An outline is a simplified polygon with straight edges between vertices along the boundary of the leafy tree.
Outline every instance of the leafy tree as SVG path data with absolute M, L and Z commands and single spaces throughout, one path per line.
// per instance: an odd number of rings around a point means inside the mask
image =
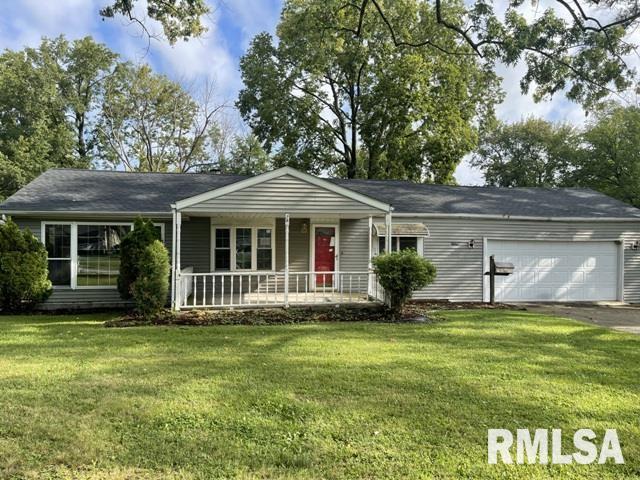
M 57 167 L 88 167 L 91 160 L 94 141 L 91 121 L 101 97 L 101 82 L 112 68 L 117 57 L 103 45 L 97 44 L 89 37 L 71 42 L 59 37 L 55 39 L 44 39 L 38 48 L 27 48 L 21 51 L 6 51 L 0 55 L 0 198 L 11 194 L 48 168 Z
M 365 38 L 369 34 L 366 19 L 373 15 L 381 19 L 398 49 L 413 48 L 433 50 L 459 56 L 461 44 L 469 47 L 472 54 L 481 59 L 489 69 L 497 62 L 513 67 L 521 62 L 527 67 L 520 83 L 523 91 L 528 92 L 533 86 L 535 99 L 547 98 L 564 91 L 567 97 L 590 109 L 608 95 L 625 90 L 634 82 L 633 64 L 627 62 L 627 57 L 635 52 L 637 40 L 633 37 L 640 23 L 640 4 L 634 0 L 611 0 L 604 4 L 596 0 L 553 1 L 542 3 L 535 1 L 528 3 L 521 0 L 509 0 L 505 2 L 492 2 L 485 0 L 466 1 L 462 10 L 454 3 L 435 0 L 432 8 L 422 12 L 430 17 L 424 20 L 434 24 L 434 29 L 416 35 L 405 27 L 403 11 L 394 9 L 395 3 L 382 0 L 358 0 L 344 3 L 340 12 L 346 15 L 356 15 L 361 19 L 351 31 L 355 38 Z M 454 35 L 455 43 L 443 41 L 440 32 L 444 28 Z M 339 22 L 333 21 L 334 28 L 341 28 Z
M 228 173 L 242 175 L 255 175 L 263 173 L 269 169 L 270 160 L 268 155 L 263 148 L 258 138 L 252 134 L 244 136 L 236 136 L 230 150 L 229 156 L 220 158 L 219 168 L 222 173 Z
M 151 220 L 138 217 L 134 222 L 133 230 L 122 239 L 120 250 L 120 261 L 119 274 L 117 282 L 117 287 L 121 297 L 124 299 L 132 299 L 132 284 L 139 278 L 142 259 L 146 248 L 155 241 L 160 239 L 159 233 Z
M 472 165 L 482 170 L 487 184 L 505 187 L 552 187 L 564 184 L 567 175 L 573 168 L 573 164 L 580 148 L 580 137 L 577 129 L 565 124 L 557 124 L 531 117 L 521 121 L 510 124 L 499 123 L 496 128 L 485 134 L 471 161 Z
M 137 313 L 145 318 L 149 318 L 160 312 L 167 302 L 169 287 L 169 276 L 170 272 L 169 257 L 167 250 L 160 240 L 156 240 L 145 247 L 139 260 L 139 266 L 138 275 L 131 286 L 131 291 L 136 307 Z
M 405 12 L 394 2 L 379 0 L 357 0 L 341 3 L 337 11 L 330 1 L 324 11 L 324 19 L 330 21 L 321 29 L 348 29 L 355 39 L 366 38 L 369 34 L 367 20 L 373 17 L 383 24 L 397 49 L 418 48 L 459 56 L 462 44 L 490 67 L 498 61 L 512 67 L 522 61 L 527 67 L 520 83 L 524 92 L 535 86 L 535 97 L 540 99 L 565 91 L 568 98 L 581 103 L 589 108 L 611 93 L 627 88 L 633 79 L 633 67 L 626 57 L 636 49 L 634 36 L 640 21 L 640 4 L 634 0 L 609 0 L 604 4 L 596 0 L 558 0 L 542 3 L 535 1 L 509 0 L 505 2 L 491 2 L 487 0 L 470 0 L 463 5 L 435 0 L 431 8 L 423 10 L 424 21 L 435 26 L 420 35 L 405 27 Z M 201 20 L 210 10 L 205 0 L 148 0 L 146 12 L 149 18 L 160 22 L 169 41 L 201 35 L 205 30 Z M 138 24 L 148 33 L 141 11 L 134 8 L 143 2 L 135 0 L 112 0 L 100 13 L 105 17 L 121 15 Z M 358 20 L 353 27 L 345 27 L 339 22 L 343 16 L 356 16 Z M 444 28 L 453 35 L 454 43 L 442 40 L 441 32 Z
M 98 123 L 101 158 L 105 166 L 113 168 L 121 166 L 130 171 L 173 171 L 186 172 L 208 162 L 207 145 L 209 131 L 213 125 L 214 117 L 223 106 L 212 106 L 208 103 L 199 104 L 179 84 L 153 72 L 148 65 L 134 66 L 130 64 L 121 64 L 105 83 L 104 102 Z
M 338 0 L 287 0 L 277 30 L 277 46 L 269 34 L 263 33 L 255 37 L 248 52 L 241 60 L 241 72 L 245 84 L 237 103 L 240 112 L 268 151 L 275 151 L 274 160 L 275 165 L 289 164 L 316 173 L 325 170 L 346 177 L 396 177 L 450 182 L 454 171 L 461 158 L 475 146 L 478 124 L 493 116 L 493 103 L 500 99 L 497 78 L 492 70 L 482 68 L 468 46 L 456 45 L 453 31 L 437 27 L 430 3 L 413 0 L 390 2 L 387 7 L 398 21 L 398 27 L 409 36 L 419 38 L 430 35 L 460 54 L 452 55 L 440 50 L 396 48 L 387 27 L 380 17 L 375 15 L 359 16 L 359 11 Z M 461 15 L 464 10 L 462 2 L 452 2 L 449 11 Z
M 164 34 L 172 45 L 180 38 L 186 40 L 192 37 L 198 37 L 207 31 L 202 21 L 202 17 L 211 11 L 205 0 L 146 0 L 146 15 L 151 19 L 157 21 L 162 25 Z M 120 15 L 141 26 L 148 35 L 153 36 L 141 17 L 141 13 L 135 9 L 136 5 L 143 3 L 136 0 L 116 0 L 100 10 L 100 15 L 106 18 L 111 18 Z
M 380 284 L 384 289 L 388 299 L 393 318 L 398 318 L 404 306 L 414 291 L 425 287 L 434 281 L 437 273 L 436 268 L 432 263 L 420 256 L 412 248 L 399 251 L 381 254 L 373 259 L 374 270 Z
M 640 108 L 635 106 L 627 107 L 613 104 L 609 104 L 596 113 L 595 117 L 587 126 L 583 134 L 583 148 L 573 171 L 567 178 L 566 183 L 577 186 L 590 187 L 640 208 Z
M 48 278 L 47 251 L 43 244 L 28 230 L 23 231 L 11 220 L 0 222 L 0 305 L 3 311 L 18 311 L 28 309 L 43 301 L 50 295 L 52 286 Z
M 95 132 L 95 127 L 92 120 L 103 99 L 105 79 L 112 74 L 117 63 L 118 55 L 108 49 L 105 45 L 96 43 L 90 36 L 74 41 L 70 44 L 61 39 L 65 48 L 60 60 L 64 69 L 64 73 L 61 85 L 63 97 L 72 117 L 73 129 L 76 140 L 75 148 L 79 159 L 88 165 L 92 159 L 92 153 L 97 143 Z

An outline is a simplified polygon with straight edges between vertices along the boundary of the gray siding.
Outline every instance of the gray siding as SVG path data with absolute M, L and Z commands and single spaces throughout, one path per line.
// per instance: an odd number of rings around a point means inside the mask
M 640 302 L 640 252 L 629 249 L 630 243 L 640 238 L 640 223 L 620 222 L 560 222 L 460 219 L 449 219 L 424 217 L 408 218 L 393 218 L 398 222 L 425 222 L 429 229 L 430 237 L 424 239 L 424 257 L 433 261 L 438 269 L 438 275 L 436 281 L 425 289 L 416 293 L 414 297 L 420 299 L 447 299 L 455 301 L 482 301 L 483 283 L 483 238 L 503 238 L 529 240 L 612 240 L 621 238 L 625 240 L 624 293 L 625 302 Z M 468 248 L 467 244 L 472 238 L 475 242 L 474 248 Z
M 180 257 L 181 269 L 192 265 L 195 273 L 211 272 L 211 249 L 210 245 L 211 237 L 211 221 L 209 217 L 191 217 L 188 221 L 182 221 L 181 228 L 181 252 Z
M 280 177 L 194 205 L 184 210 L 186 212 L 205 212 L 209 213 L 224 212 L 244 213 L 249 212 L 259 212 L 279 214 L 314 213 L 330 212 L 341 213 L 379 213 L 379 211 L 366 204 L 353 200 L 321 187 L 313 185 L 289 175 L 285 175 Z
M 339 263 L 341 271 L 350 272 L 365 272 L 368 270 L 369 256 L 369 229 L 368 218 L 357 220 L 349 220 L 343 219 L 340 223 L 340 231 L 339 246 L 340 250 Z
M 100 289 L 80 288 L 74 290 L 70 288 L 54 288 L 52 294 L 44 303 L 41 307 L 45 309 L 64 308 L 72 308 L 113 307 L 130 305 L 130 302 L 123 301 L 120 297 L 117 289 L 104 288 Z M 18 225 L 22 229 L 28 228 L 38 239 L 41 239 L 41 222 L 45 219 L 36 219 L 24 217 L 13 217 L 13 219 Z M 155 223 L 164 223 L 165 227 L 165 243 L 171 255 L 171 244 L 172 238 L 171 221 L 155 219 Z M 110 219 L 104 219 L 104 223 L 115 222 L 133 222 L 133 219 L 112 218 Z M 90 218 L 77 218 L 72 221 L 85 222 L 90 222 L 103 221 L 92 217 Z M 50 218 L 45 221 L 56 221 L 56 218 Z M 60 222 L 68 222 L 72 220 L 67 219 Z
M 290 221 L 289 238 L 290 244 L 289 265 L 290 271 L 303 272 L 309 271 L 310 263 L 310 228 L 308 219 L 292 219 Z M 276 258 L 276 271 L 284 271 L 285 255 L 285 227 L 283 218 L 276 218 L 275 252 Z M 303 223 L 306 227 L 303 233 Z

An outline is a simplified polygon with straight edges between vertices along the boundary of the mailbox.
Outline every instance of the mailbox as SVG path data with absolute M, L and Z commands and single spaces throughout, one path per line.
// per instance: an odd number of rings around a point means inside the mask
M 504 262 L 495 262 L 494 260 L 494 274 L 498 276 L 507 276 L 512 274 L 514 270 L 514 266 L 512 263 Z
M 507 262 L 496 262 L 493 254 L 490 258 L 490 271 L 484 274 L 490 276 L 490 303 L 493 305 L 495 302 L 495 276 L 508 276 L 514 273 L 514 264 Z

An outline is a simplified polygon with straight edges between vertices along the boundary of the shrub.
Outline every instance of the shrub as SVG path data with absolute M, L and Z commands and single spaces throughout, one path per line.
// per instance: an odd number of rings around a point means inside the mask
M 47 252 L 45 247 L 29 230 L 21 231 L 15 223 L 9 219 L 0 226 L 0 304 L 3 311 L 15 311 L 26 310 L 45 300 L 50 295 L 52 285 L 48 278 Z
M 127 300 L 132 298 L 131 286 L 139 275 L 139 265 L 146 248 L 155 241 L 160 239 L 159 234 L 151 220 L 145 219 L 140 217 L 135 220 L 133 230 L 123 238 L 120 247 L 120 265 L 117 286 L 121 297 Z
M 136 307 L 137 313 L 143 317 L 148 318 L 159 313 L 166 304 L 169 288 L 169 277 L 170 269 L 168 252 L 160 240 L 156 240 L 145 248 L 140 258 L 140 262 L 138 266 L 138 276 L 131 286 L 131 291 Z
M 402 251 L 382 254 L 373 259 L 374 269 L 380 284 L 385 290 L 393 317 L 397 318 L 413 291 L 426 287 L 436 279 L 436 267 L 429 261 L 419 256 L 415 250 L 407 249 Z

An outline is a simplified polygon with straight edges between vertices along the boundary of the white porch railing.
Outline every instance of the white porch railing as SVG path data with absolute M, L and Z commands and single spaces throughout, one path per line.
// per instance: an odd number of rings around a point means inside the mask
M 374 302 L 383 302 L 384 292 L 373 272 L 289 272 L 288 283 L 284 272 L 240 272 L 192 273 L 183 271 L 179 274 L 177 297 L 179 308 L 205 308 L 252 307 L 327 304 L 344 304 Z

